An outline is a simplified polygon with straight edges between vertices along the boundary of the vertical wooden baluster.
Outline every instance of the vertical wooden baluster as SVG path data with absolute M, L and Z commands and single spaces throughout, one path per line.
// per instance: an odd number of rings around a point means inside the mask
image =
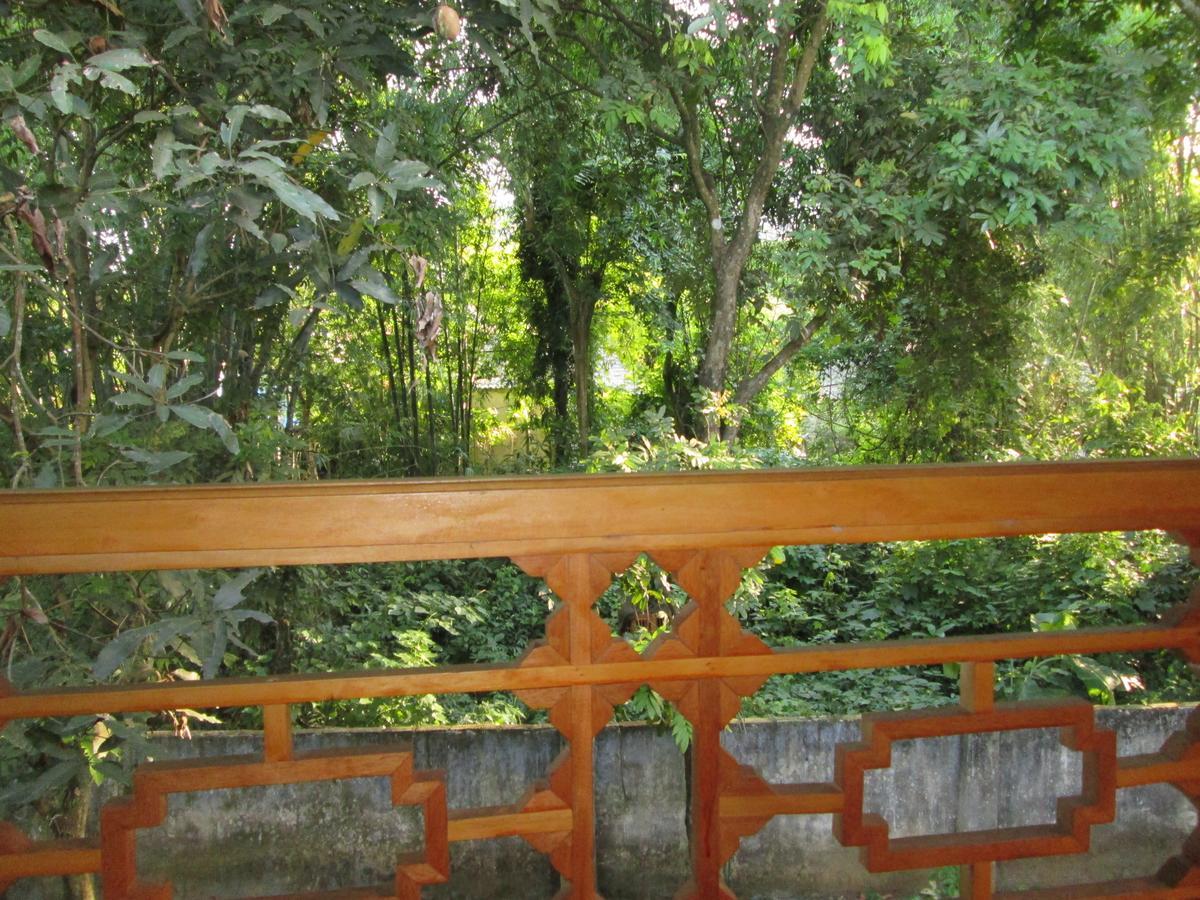
M 994 864 L 989 862 L 982 862 L 960 867 L 960 885 L 959 896 L 965 900 L 989 900 L 993 897 L 994 883 Z
M 698 684 L 698 709 L 694 722 L 692 745 L 692 817 L 693 896 L 705 899 L 731 897 L 721 878 L 721 828 L 719 808 L 721 752 L 720 735 L 723 728 L 721 684 L 714 679 L 705 679 Z M 698 656 L 717 658 L 724 654 L 722 621 L 725 614 L 724 604 L 740 583 L 742 570 L 732 559 L 719 552 L 707 552 L 696 555 L 677 576 L 698 608 L 699 620 Z
M 987 713 L 995 708 L 995 663 L 990 662 L 965 663 L 960 666 L 960 705 L 970 713 Z M 960 896 L 966 900 L 991 900 L 994 888 L 994 865 L 988 861 L 960 867 Z
M 575 900 L 591 900 L 596 894 L 594 830 L 594 742 L 592 726 L 594 694 L 592 687 L 583 686 L 570 688 L 571 753 L 572 863 L 571 897 Z M 592 661 L 591 637 L 589 622 L 595 597 L 593 562 L 588 555 L 573 555 L 565 559 L 566 570 L 563 601 L 570 605 L 570 629 L 569 663 L 576 666 L 588 666 Z
M 283 762 L 293 759 L 293 746 L 290 713 L 290 704 L 263 705 L 264 759 L 268 762 Z
M 720 898 L 720 821 L 718 813 L 720 777 L 720 685 L 714 680 L 703 680 L 698 687 L 699 701 L 699 717 L 693 730 L 692 753 L 693 778 L 692 787 L 692 849 L 697 895 L 702 898 Z M 718 657 L 721 653 L 720 624 L 721 600 L 708 597 L 700 601 L 701 656 Z
M 994 709 L 995 663 L 990 662 L 965 663 L 960 666 L 960 702 L 963 708 L 972 713 L 984 713 Z
M 549 846 L 551 861 L 567 882 L 558 897 L 586 900 L 597 899 L 594 822 L 594 738 L 611 716 L 613 706 L 626 700 L 636 688 L 635 684 L 602 686 L 582 685 L 551 691 L 518 691 L 518 696 L 537 708 L 550 707 L 550 722 L 565 736 L 568 745 L 551 768 L 548 786 L 564 805 L 570 805 L 572 826 L 568 843 Z M 581 554 L 563 556 L 514 558 L 514 562 L 531 575 L 543 578 L 562 603 L 547 622 L 547 642 L 530 650 L 523 660 L 551 659 L 553 664 L 583 669 L 602 661 L 636 661 L 637 656 L 623 640 L 614 638 L 608 625 L 594 612 L 594 603 L 611 583 L 612 573 L 627 568 L 635 558 L 633 554 Z

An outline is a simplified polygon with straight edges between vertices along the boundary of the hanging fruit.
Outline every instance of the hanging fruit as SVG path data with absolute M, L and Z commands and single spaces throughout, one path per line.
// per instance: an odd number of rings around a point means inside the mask
M 443 39 L 456 40 L 461 30 L 461 22 L 459 14 L 450 6 L 446 4 L 439 4 L 433 13 L 433 27 L 436 34 Z

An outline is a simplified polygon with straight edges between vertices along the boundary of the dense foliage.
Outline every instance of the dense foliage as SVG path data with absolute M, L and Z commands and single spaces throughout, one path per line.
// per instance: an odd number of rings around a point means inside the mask
M 794 465 L 1184 455 L 1200 453 L 1200 24 L 1194 2 L 982 3 L 969 0 L 752 0 L 694 3 L 653 0 L 469 0 L 454 10 L 413 1 L 317 3 L 313 0 L 0 0 L 0 474 L 9 488 L 559 471 L 625 471 Z M 0 664 L 17 687 L 515 659 L 538 633 L 554 597 L 507 562 L 469 562 L 21 579 L 0 585 Z M 1194 572 L 1163 535 L 1101 535 L 854 547 L 780 548 L 748 575 L 732 606 L 746 625 L 774 646 L 1152 621 L 1180 601 Z M 0 808 L 76 835 L 87 821 L 94 785 L 120 772 L 148 728 L 256 724 L 245 712 L 216 718 L 183 709 L 161 719 L 98 717 L 8 726 L 0 744 Z M 924 670 L 776 678 L 744 705 L 746 715 L 804 715 L 940 703 L 952 696 L 955 672 Z M 1194 697 L 1188 671 L 1167 656 L 1044 659 L 1002 669 L 1002 688 L 1014 697 L 1068 691 L 1108 703 Z M 533 714 L 508 695 L 328 703 L 299 711 L 302 725 L 402 725 L 529 721 Z M 612 625 L 643 649 L 685 598 L 662 571 L 640 559 L 600 603 Z M 663 721 L 686 746 L 687 724 L 645 688 L 619 715 Z

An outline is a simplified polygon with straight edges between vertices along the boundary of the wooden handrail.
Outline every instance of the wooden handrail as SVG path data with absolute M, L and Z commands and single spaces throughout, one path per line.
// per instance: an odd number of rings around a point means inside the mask
M 1180 532 L 1200 530 L 1200 460 L 1133 461 L 811 469 L 740 472 L 366 482 L 328 482 L 0 493 L 0 575 L 387 561 L 806 544 L 965 538 L 1027 534 L 1159 529 Z
M 694 725 L 691 784 L 692 879 L 680 895 L 706 899 L 732 897 L 720 874 L 742 840 L 776 816 L 832 813 L 840 842 L 860 848 L 871 871 L 961 863 L 962 897 L 995 897 L 994 862 L 1018 857 L 1085 852 L 1093 825 L 1113 820 L 1118 790 L 1149 784 L 1172 783 L 1200 807 L 1200 713 L 1156 753 L 1118 758 L 1114 733 L 1095 727 L 1093 711 L 1084 701 L 998 704 L 994 697 L 995 662 L 1044 656 L 1171 649 L 1200 665 L 1200 593 L 1167 620 L 1139 626 L 1029 634 L 984 635 L 772 649 L 742 629 L 725 605 L 746 570 L 775 545 L 1163 529 L 1200 548 L 1200 460 L 863 468 L 650 475 L 179 487 L 0 493 L 0 575 L 507 556 L 545 582 L 561 601 L 545 625 L 547 638 L 515 663 L 15 692 L 0 678 L 0 726 L 13 719 L 240 706 L 263 708 L 264 753 L 252 757 L 146 764 L 136 770 L 133 793 L 104 807 L 98 842 L 35 842 L 8 823 L 0 823 L 0 892 L 16 878 L 98 872 L 108 898 L 170 897 L 170 887 L 139 881 L 135 832 L 161 823 L 168 794 L 365 776 L 391 778 L 394 803 L 422 807 L 426 847 L 397 864 L 393 896 L 410 900 L 450 875 L 449 843 L 519 834 L 550 857 L 572 898 L 595 898 L 593 737 L 639 685 L 650 684 Z M 327 700 L 509 690 L 534 707 L 545 708 L 568 744 L 543 783 L 509 806 L 448 810 L 444 773 L 414 771 L 411 752 L 294 752 L 290 706 Z M 1081 794 L 1060 800 L 1056 824 L 891 840 L 886 822 L 864 810 L 864 772 L 888 766 L 893 740 L 1057 726 L 1064 744 L 1084 757 Z M 864 716 L 862 743 L 840 745 L 829 782 L 771 785 L 723 749 L 719 734 L 769 675 L 945 663 L 961 664 L 960 703 L 946 708 Z M 594 601 L 640 551 L 652 554 L 691 599 L 666 634 L 639 656 L 596 615 Z M 1063 896 L 1200 896 L 1200 826 L 1190 842 L 1156 874 L 1131 881 L 1063 888 Z

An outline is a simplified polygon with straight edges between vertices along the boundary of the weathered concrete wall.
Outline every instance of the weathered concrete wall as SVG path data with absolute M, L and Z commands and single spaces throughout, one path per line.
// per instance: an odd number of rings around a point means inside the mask
M 171 875 L 179 898 L 259 895 L 386 882 L 397 852 L 419 847 L 419 818 L 410 810 L 392 810 L 383 778 L 346 782 L 173 796 L 166 824 L 139 836 L 139 854 L 145 876 Z M 966 830 L 1053 821 L 1055 798 L 1079 791 L 1079 757 L 1059 746 L 1055 732 L 1042 730 L 898 743 L 893 750 L 893 769 L 868 776 L 868 808 L 883 813 L 898 835 Z M 670 897 L 687 876 L 686 779 L 684 761 L 666 734 L 641 726 L 616 726 L 600 734 L 596 753 L 598 862 L 601 891 L 610 899 Z M 472 728 L 413 732 L 347 732 L 297 735 L 297 749 L 365 744 L 413 748 L 417 768 L 445 768 L 450 806 L 467 807 L 513 802 L 546 770 L 563 744 L 555 732 L 540 728 Z M 832 839 L 830 816 L 779 817 L 744 843 L 727 870 L 728 883 L 744 898 L 857 897 L 870 890 L 909 896 L 928 882 L 928 873 L 866 874 L 856 851 L 843 848 Z M 999 886 L 1013 888 L 1148 874 L 1175 852 L 1195 824 L 1195 809 L 1173 788 L 1159 786 L 1120 792 L 1117 824 L 1094 829 L 1091 854 L 1001 865 Z M 830 781 L 835 746 L 860 736 L 857 719 L 735 723 L 723 740 L 734 755 L 774 782 Z M 559 882 L 544 859 L 518 838 L 454 845 L 451 883 L 426 892 L 436 898 L 538 898 L 554 896 Z M 1122 755 L 1153 751 L 1182 726 L 1187 709 L 1101 709 L 1100 723 L 1117 731 Z M 204 756 L 259 752 L 256 735 L 206 735 L 189 742 L 163 740 L 162 756 Z M 30 885 L 12 897 L 54 897 L 49 885 Z

